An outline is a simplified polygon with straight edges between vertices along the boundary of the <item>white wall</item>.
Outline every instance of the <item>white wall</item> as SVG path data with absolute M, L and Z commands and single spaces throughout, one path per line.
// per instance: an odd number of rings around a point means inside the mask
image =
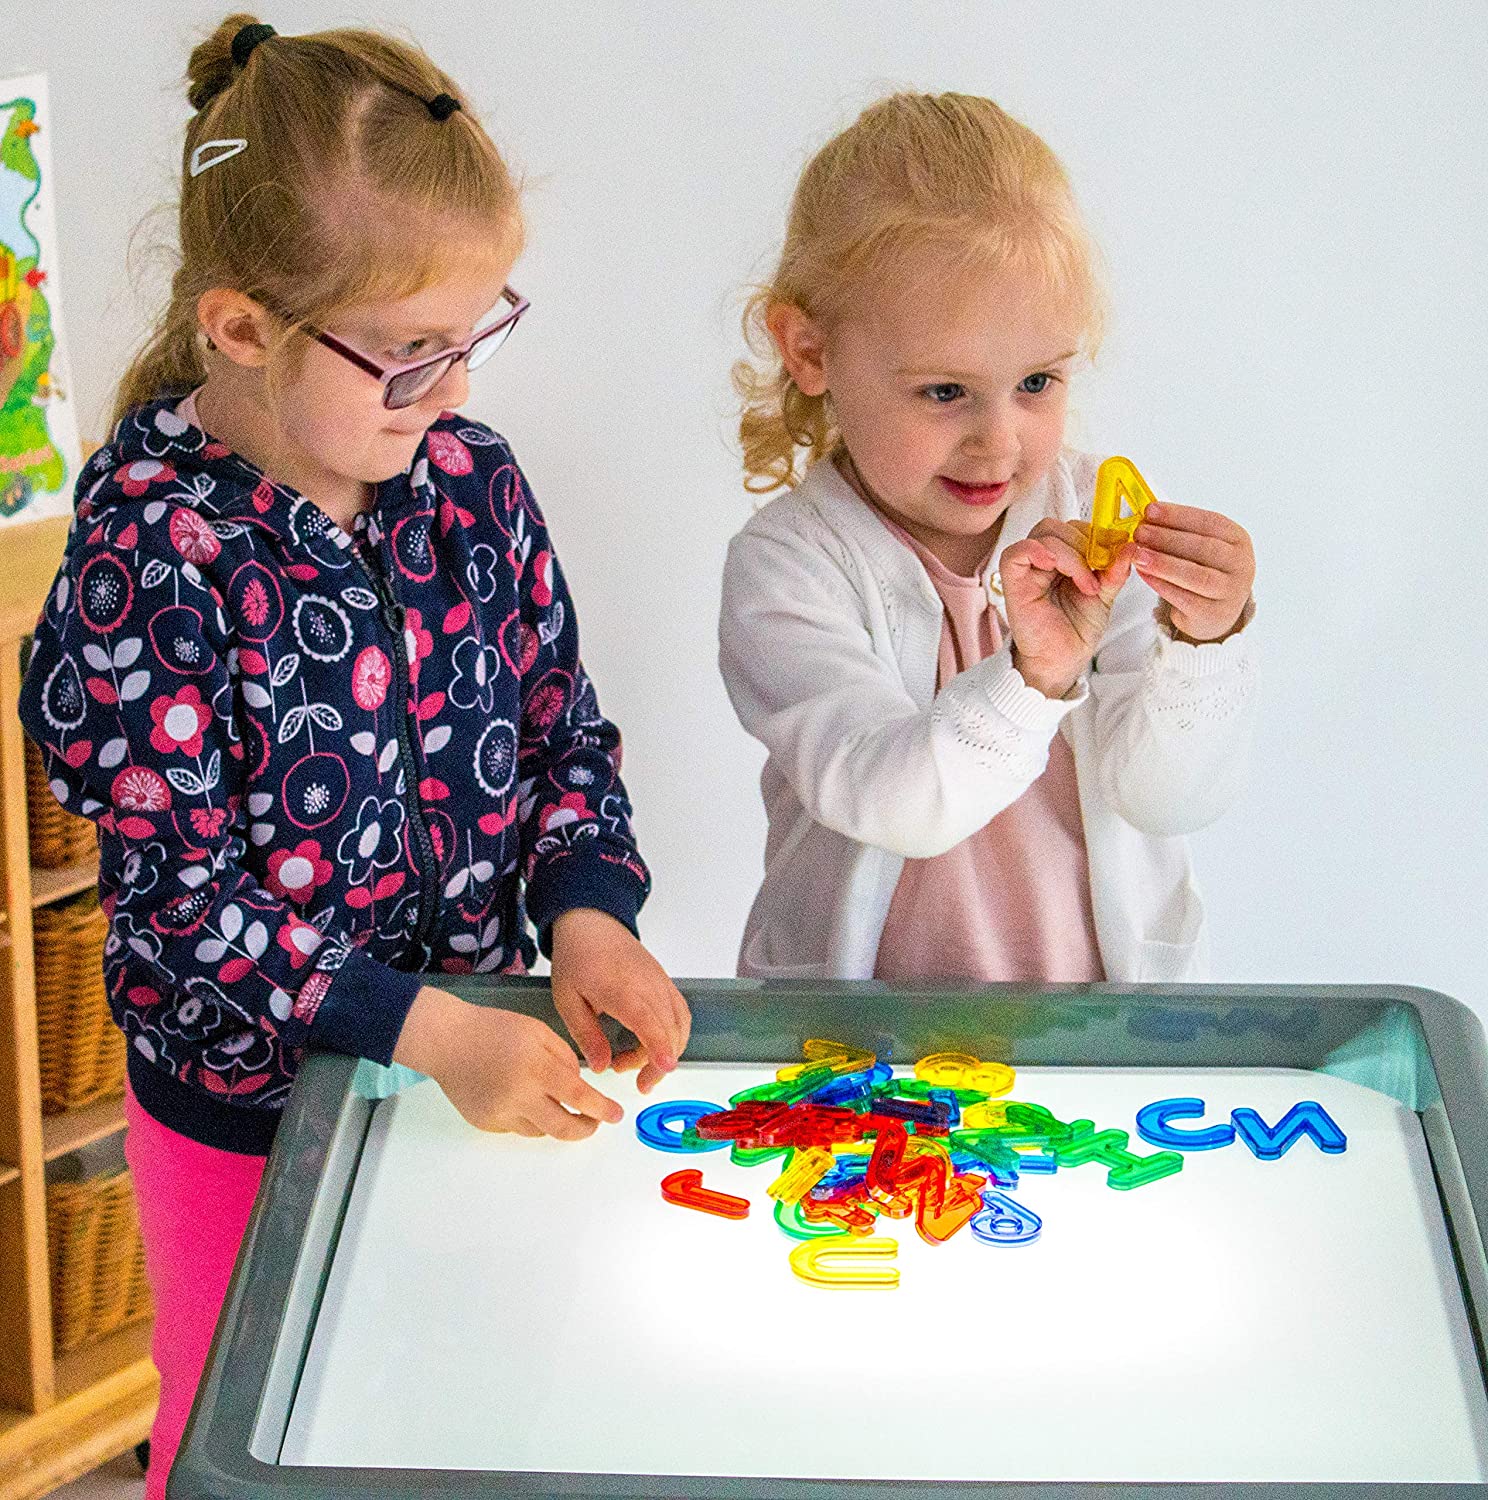
M 1116 320 L 1100 368 L 1074 385 L 1071 442 L 1130 455 L 1171 498 L 1233 514 L 1256 538 L 1265 698 L 1252 787 L 1243 803 L 1195 842 L 1215 929 L 1216 979 L 1414 983 L 1443 989 L 1488 1012 L 1481 954 L 1488 819 L 1480 695 L 1485 683 L 1483 406 L 1488 394 L 1488 216 L 1482 197 L 1488 130 L 1481 94 L 1488 16 L 1482 3 L 1256 3 L 1206 8 L 1140 3 L 1040 7 L 960 0 L 931 4 L 753 0 L 749 5 L 385 3 L 280 5 L 264 17 L 288 33 L 353 22 L 408 27 L 483 106 L 492 132 L 530 179 L 531 245 L 513 280 L 534 300 L 529 320 L 478 381 L 468 409 L 510 435 L 552 522 L 576 595 L 602 704 L 622 724 L 641 840 L 657 880 L 643 930 L 678 974 L 727 974 L 760 864 L 764 827 L 755 781 L 762 755 L 735 722 L 715 670 L 715 616 L 724 545 L 750 511 L 730 442 L 728 364 L 738 351 L 737 292 L 776 247 L 795 174 L 810 151 L 876 95 L 898 86 L 985 92 L 1039 131 L 1064 160 L 1111 265 Z M 84 432 L 98 435 L 111 386 L 155 302 L 159 280 L 130 289 L 124 243 L 145 206 L 170 196 L 186 109 L 179 84 L 190 32 L 216 22 L 226 5 L 76 3 L 32 11 L 33 41 L 10 39 L 1 72 L 49 72 L 65 299 Z

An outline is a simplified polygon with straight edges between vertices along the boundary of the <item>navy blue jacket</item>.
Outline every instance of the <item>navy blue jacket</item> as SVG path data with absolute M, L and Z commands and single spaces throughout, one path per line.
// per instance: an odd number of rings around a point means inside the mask
M 38 625 L 20 702 L 24 727 L 42 746 L 54 793 L 100 827 L 100 894 L 111 921 L 104 965 L 112 1014 L 126 1035 L 131 1083 L 143 1106 L 166 1125 L 205 1143 L 248 1153 L 265 1153 L 307 1044 L 387 1063 L 423 975 L 526 968 L 557 914 L 578 906 L 604 909 L 632 928 L 650 881 L 634 843 L 616 728 L 603 717 L 579 657 L 577 620 L 541 514 L 506 442 L 486 427 L 446 412 L 426 435 L 409 472 L 384 482 L 351 537 L 317 507 L 182 419 L 167 399 L 136 409 L 83 469 L 65 558 Z

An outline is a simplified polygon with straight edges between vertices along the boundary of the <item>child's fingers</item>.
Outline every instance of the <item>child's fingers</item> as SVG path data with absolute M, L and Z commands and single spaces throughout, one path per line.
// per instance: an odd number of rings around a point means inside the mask
M 620 1104 L 595 1088 L 575 1070 L 549 1083 L 551 1097 L 567 1109 L 596 1123 L 616 1123 L 625 1116 Z M 534 1123 L 543 1124 L 543 1119 L 537 1117 Z
M 665 1076 L 665 1072 L 649 1061 L 642 1068 L 637 1079 L 638 1090 L 643 1094 L 648 1094 Z
M 561 1017 L 592 1071 L 601 1072 L 610 1066 L 612 1050 L 592 1009 L 582 994 L 574 987 L 555 980 L 552 987 L 554 1003 Z
M 670 1033 L 674 1023 L 670 1003 L 665 993 L 648 986 L 638 994 L 634 988 L 618 989 L 605 1000 L 604 1009 L 629 1028 L 646 1051 L 650 1059 L 667 1071 L 677 1065 L 676 1045 Z
M 624 1073 L 638 1070 L 647 1059 L 644 1048 L 637 1047 L 618 1054 L 614 1057 L 611 1067 L 617 1073 Z
M 665 1029 L 668 1040 L 667 1054 L 679 1060 L 690 1034 L 690 1015 L 680 993 L 658 965 L 655 970 L 653 982 L 647 985 L 646 992 L 649 1004 L 653 1007 L 659 1022 Z
M 1165 502 L 1153 502 L 1144 513 L 1144 521 L 1190 532 L 1201 533 L 1235 543 L 1248 539 L 1245 529 L 1221 513 L 1201 508 Z
M 1099 582 L 1089 567 L 1082 552 L 1063 536 L 1050 533 L 1041 535 L 1036 532 L 1029 538 L 1031 552 L 1047 559 L 1042 565 L 1046 571 L 1055 571 L 1069 578 L 1084 593 L 1095 596 L 1099 591 Z
M 1125 584 L 1131 572 L 1137 549 L 1134 544 L 1124 544 L 1108 567 L 1097 574 L 1101 589 L 1101 596 L 1104 602 L 1111 603 Z
M 1144 521 L 1136 530 L 1134 538 L 1137 544 L 1152 551 L 1182 558 L 1229 573 L 1237 573 L 1242 561 L 1242 551 L 1238 544 L 1208 535 L 1150 524 Z
M 1148 579 L 1149 584 L 1162 600 L 1166 601 L 1175 615 L 1182 615 L 1187 618 L 1200 618 L 1213 610 L 1213 601 L 1161 580 Z
M 550 1097 L 531 1101 L 528 1107 L 528 1117 L 543 1134 L 562 1140 L 572 1141 L 585 1139 L 594 1134 L 600 1121 L 583 1114 L 572 1113 Z
M 674 984 L 668 981 L 668 986 L 674 1014 L 678 1027 L 677 1040 L 677 1055 L 679 1059 L 683 1055 L 690 1040 L 692 1017 L 685 998 Z
M 1221 600 L 1233 591 L 1230 576 L 1213 568 L 1178 557 L 1139 548 L 1133 563 L 1140 575 L 1151 584 L 1156 578 L 1208 601 Z

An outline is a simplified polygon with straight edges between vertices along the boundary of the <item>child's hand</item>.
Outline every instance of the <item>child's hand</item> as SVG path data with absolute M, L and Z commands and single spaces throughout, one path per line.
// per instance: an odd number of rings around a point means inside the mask
M 1009 627 L 1013 637 L 1013 660 L 1024 680 L 1050 698 L 1064 698 L 1089 664 L 1105 630 L 1112 604 L 1131 571 L 1133 547 L 1124 547 L 1108 568 L 1096 575 L 1084 562 L 1088 528 L 1080 523 L 1046 519 L 1038 523 L 1026 539 L 1009 545 L 1001 555 L 1000 570 Z
M 690 1014 L 684 999 L 658 963 L 624 925 L 603 911 L 578 907 L 561 914 L 552 923 L 551 985 L 555 1005 L 592 1070 L 599 1072 L 613 1064 L 619 1072 L 639 1067 L 638 1088 L 646 1094 L 677 1064 L 690 1036 Z M 631 1030 L 642 1045 L 612 1059 L 611 1048 L 596 1020 L 600 1014 L 609 1014 Z
M 1138 574 L 1170 606 L 1173 628 L 1193 645 L 1220 640 L 1234 631 L 1249 601 L 1256 570 L 1252 541 L 1245 529 L 1217 512 L 1173 504 L 1151 504 L 1133 535 L 1138 546 L 1133 566 Z
M 463 1117 L 478 1129 L 575 1140 L 591 1136 L 601 1122 L 615 1123 L 624 1117 L 622 1107 L 582 1079 L 576 1056 L 554 1030 L 537 1019 L 506 1010 L 472 1004 L 433 986 L 424 986 L 413 1002 L 392 1059 L 433 1077 Z

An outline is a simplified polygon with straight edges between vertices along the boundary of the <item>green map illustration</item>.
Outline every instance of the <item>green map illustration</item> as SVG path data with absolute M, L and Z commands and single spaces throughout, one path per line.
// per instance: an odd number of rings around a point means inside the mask
M 50 372 L 56 342 L 41 263 L 43 249 L 26 224 L 26 212 L 41 190 L 41 171 L 30 141 L 37 131 L 35 102 L 27 98 L 0 101 L 0 308 L 0 520 L 27 507 L 35 497 L 61 489 L 67 477 L 65 456 L 48 426 L 48 406 L 61 395 Z

